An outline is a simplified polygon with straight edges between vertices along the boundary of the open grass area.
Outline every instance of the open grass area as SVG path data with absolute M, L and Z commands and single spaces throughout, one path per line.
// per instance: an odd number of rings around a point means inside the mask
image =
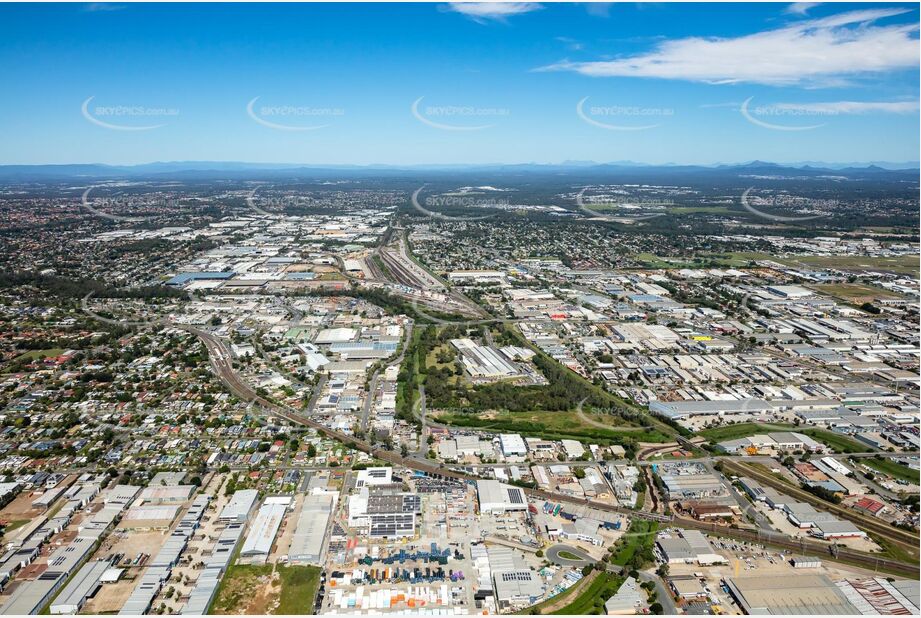
M 579 590 L 585 587 L 586 580 L 582 579 L 562 592 L 541 602 L 536 605 L 520 610 L 514 613 L 519 615 L 526 614 L 541 614 L 550 608 L 560 606 L 560 604 L 566 602 L 568 599 L 577 597 Z
M 575 561 L 581 560 L 581 557 L 571 552 L 563 550 L 557 554 L 559 558 L 566 560 L 570 560 Z
M 19 519 L 15 520 L 12 520 L 5 526 L 3 530 L 6 535 L 13 531 L 17 529 L 30 522 L 30 519 Z
M 868 536 L 883 549 L 883 554 L 895 560 L 907 563 L 913 563 L 917 564 L 917 558 L 900 546 L 878 535 L 871 532 Z
M 618 540 L 618 544 L 613 564 L 620 566 L 626 566 L 634 562 L 634 556 L 646 550 L 651 550 L 655 541 L 658 528 L 658 522 L 641 519 L 633 519 L 625 535 Z
M 220 583 L 214 599 L 208 611 L 211 614 L 221 615 L 241 613 L 246 613 L 251 601 L 259 589 L 266 585 L 272 572 L 272 565 L 231 565 L 227 569 Z
M 277 565 L 274 570 L 272 565 L 232 565 L 228 569 L 221 581 L 213 602 L 208 612 L 215 615 L 242 614 L 306 615 L 313 614 L 313 600 L 319 584 L 320 568 L 312 566 L 291 566 Z
M 840 453 L 855 453 L 873 451 L 871 447 L 860 443 L 850 437 L 830 431 L 816 428 L 809 427 L 795 430 L 811 437 L 816 440 L 825 444 Z
M 642 262 L 645 267 L 657 269 L 680 268 L 685 268 L 693 266 L 692 262 L 687 261 L 682 258 L 672 257 L 661 257 L 651 253 L 640 253 L 635 256 L 638 261 Z
M 892 257 L 844 256 L 799 256 L 777 260 L 787 264 L 795 265 L 797 264 L 823 268 L 827 267 L 860 272 L 873 271 L 881 271 L 919 276 L 919 262 L 917 256 L 905 255 Z
M 634 509 L 641 510 L 645 504 L 646 491 L 645 489 L 637 493 L 636 501 L 634 505 Z
M 596 576 L 589 586 L 564 607 L 552 612 L 555 615 L 575 615 L 604 614 L 604 602 L 616 593 L 623 581 L 621 577 L 609 572 L 603 572 Z
M 747 465 L 756 470 L 764 474 L 770 475 L 782 482 L 795 487 L 796 485 L 791 479 L 779 473 L 773 472 L 771 468 L 759 462 L 749 462 Z
M 862 256 L 825 256 L 809 255 L 780 257 L 758 252 L 732 252 L 730 253 L 699 253 L 699 259 L 708 263 L 713 263 L 723 267 L 747 267 L 752 261 L 769 260 L 793 267 L 822 268 L 836 268 L 857 272 L 880 271 L 919 276 L 919 264 L 917 256 L 874 257 Z M 693 267 L 694 263 L 683 259 L 655 255 L 651 253 L 641 253 L 636 256 L 647 268 L 674 268 Z
M 859 462 L 895 478 L 911 482 L 917 484 L 921 481 L 921 473 L 908 467 L 898 463 L 888 458 L 879 459 L 867 457 L 869 458 L 861 458 Z
M 878 298 L 884 299 L 901 298 L 899 294 L 873 285 L 860 283 L 837 283 L 833 284 L 820 284 L 807 286 L 820 293 L 841 299 L 852 303 L 859 304 Z
M 700 431 L 696 434 L 715 442 L 719 442 L 737 439 L 761 433 L 765 433 L 781 431 L 796 431 L 795 426 L 784 424 L 767 424 L 752 422 L 747 422 L 711 428 Z
M 45 357 L 49 358 L 61 355 L 65 350 L 61 348 L 51 348 L 47 349 L 31 350 L 16 357 L 15 360 L 33 361 Z
M 502 412 L 476 414 L 464 413 L 440 413 L 433 419 L 437 422 L 453 426 L 473 427 L 500 432 L 520 433 L 526 436 L 553 440 L 572 439 L 588 443 L 608 444 L 621 443 L 625 439 L 633 439 L 645 442 L 667 442 L 671 438 L 656 430 L 646 430 L 633 426 L 625 426 L 621 429 L 611 422 L 611 429 L 605 429 L 586 423 L 571 411 L 555 411 L 521 412 L 502 411 Z M 610 415 L 591 415 L 590 418 L 609 423 L 617 418 Z
M 289 565 L 275 567 L 281 578 L 281 591 L 278 606 L 274 613 L 281 615 L 313 614 L 313 601 L 319 586 L 321 568 L 314 566 Z

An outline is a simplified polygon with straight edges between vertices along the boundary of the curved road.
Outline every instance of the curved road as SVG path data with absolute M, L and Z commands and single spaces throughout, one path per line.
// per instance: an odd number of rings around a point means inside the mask
M 545 557 L 550 561 L 558 565 L 568 567 L 582 567 L 597 562 L 593 558 L 584 551 L 576 547 L 562 543 L 558 543 L 548 548 L 545 552 Z M 577 559 L 568 559 L 559 555 L 565 552 L 580 557 Z

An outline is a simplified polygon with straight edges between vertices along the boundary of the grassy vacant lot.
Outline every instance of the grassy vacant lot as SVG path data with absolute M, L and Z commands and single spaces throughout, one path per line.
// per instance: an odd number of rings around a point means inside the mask
M 848 453 L 867 452 L 873 450 L 871 447 L 862 444 L 847 436 L 826 430 L 815 428 L 801 428 L 795 431 L 797 431 L 806 435 L 831 447 L 841 453 Z
M 314 597 L 319 584 L 320 568 L 311 566 L 276 566 L 274 570 L 272 565 L 234 565 L 229 567 L 220 584 L 214 600 L 209 610 L 210 614 L 222 615 L 231 614 L 257 614 L 302 615 L 312 614 Z
M 61 355 L 65 350 L 61 348 L 51 348 L 49 349 L 31 350 L 22 354 L 17 356 L 15 360 L 26 360 L 33 361 L 37 359 L 45 357 L 49 358 Z
M 517 611 L 516 614 L 541 614 L 549 609 L 560 606 L 568 600 L 577 596 L 577 591 L 584 589 L 587 582 L 586 579 L 582 579 L 562 592 L 541 602 L 536 605 Z M 588 577 L 597 576 L 595 572 Z
M 9 522 L 4 529 L 4 532 L 7 533 L 11 532 L 24 525 L 30 523 L 31 519 L 17 519 L 9 521 Z
M 623 581 L 621 577 L 611 573 L 603 572 L 596 576 L 589 586 L 564 607 L 551 613 L 557 615 L 575 615 L 604 614 L 603 605 L 619 588 Z
M 861 458 L 859 462 L 891 476 L 897 479 L 905 480 L 917 484 L 921 481 L 921 475 L 918 470 L 914 470 L 887 458 L 879 459 L 869 458 Z
M 633 438 L 646 442 L 667 442 L 669 437 L 655 430 L 646 431 L 636 427 L 627 426 L 620 429 L 612 423 L 611 429 L 603 429 L 586 423 L 573 413 L 568 411 L 516 412 L 504 411 L 502 412 L 474 414 L 462 413 L 443 413 L 434 418 L 436 422 L 457 426 L 474 427 L 496 431 L 519 433 L 529 436 L 551 439 L 571 439 L 601 444 L 608 443 L 618 443 L 625 438 Z M 587 415 L 592 419 L 608 423 L 616 419 L 609 415 Z
M 919 262 L 916 256 L 907 255 L 892 257 L 840 256 L 799 256 L 778 260 L 784 263 L 797 263 L 820 268 L 828 267 L 854 271 L 886 271 L 895 273 L 912 275 L 917 277 L 919 273 Z
M 614 559 L 613 564 L 620 566 L 626 566 L 637 552 L 646 547 L 651 548 L 655 541 L 658 528 L 658 522 L 640 519 L 633 519 L 627 532 L 619 541 L 621 544 L 618 549 Z
M 856 283 L 838 283 L 836 284 L 820 284 L 809 286 L 818 292 L 845 300 L 852 303 L 858 304 L 878 298 L 886 299 L 893 298 L 900 298 L 900 295 L 894 292 L 868 284 Z
M 278 607 L 275 612 L 280 615 L 305 614 L 312 614 L 314 597 L 319 586 L 320 568 L 313 566 L 278 566 L 276 571 L 280 574 L 282 588 Z
M 882 257 L 848 256 L 802 256 L 780 257 L 758 252 L 732 252 L 714 254 L 700 253 L 699 258 L 708 262 L 712 262 L 724 267 L 747 267 L 751 261 L 769 260 L 793 267 L 838 268 L 855 272 L 882 271 L 919 276 L 919 265 L 917 257 L 910 256 Z M 647 268 L 663 268 L 692 267 L 694 263 L 680 258 L 658 256 L 651 253 L 641 253 L 636 256 L 638 260 L 644 262 Z
M 696 434 L 715 442 L 721 442 L 750 436 L 761 433 L 767 433 L 781 431 L 790 431 L 795 429 L 793 425 L 779 424 L 767 424 L 752 422 L 747 422 L 706 429 L 701 431 Z
M 770 475 L 782 482 L 792 486 L 797 486 L 790 478 L 779 473 L 773 472 L 770 467 L 758 462 L 752 462 L 747 464 L 752 468 L 764 474 Z

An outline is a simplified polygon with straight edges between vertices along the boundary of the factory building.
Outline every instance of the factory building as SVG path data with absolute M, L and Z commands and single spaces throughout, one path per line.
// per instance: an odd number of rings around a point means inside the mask
M 289 562 L 293 564 L 305 563 L 312 564 L 320 564 L 325 533 L 336 501 L 336 495 L 331 493 L 321 493 L 305 496 L 289 550 Z
M 529 507 L 524 492 L 521 488 L 503 484 L 495 480 L 476 480 L 480 512 L 483 513 L 515 511 L 524 511 Z
M 254 489 L 239 490 L 234 493 L 230 500 L 224 507 L 219 516 L 219 520 L 223 522 L 237 522 L 242 523 L 247 521 L 252 512 L 258 497 L 258 491 Z
M 269 555 L 279 528 L 287 511 L 290 498 L 286 501 L 266 501 L 258 511 L 243 544 L 240 554 L 240 562 L 248 564 L 264 564 Z
M 746 614 L 848 615 L 860 615 L 860 611 L 850 603 L 844 593 L 825 575 L 799 574 L 795 577 L 766 575 L 741 578 L 737 577 L 727 579 L 727 584 L 731 594 Z

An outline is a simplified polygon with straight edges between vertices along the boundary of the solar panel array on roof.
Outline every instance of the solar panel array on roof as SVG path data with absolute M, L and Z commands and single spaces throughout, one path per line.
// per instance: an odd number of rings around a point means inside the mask
M 393 494 L 371 493 L 368 497 L 367 514 L 374 514 L 405 513 L 417 513 L 421 512 L 421 500 L 420 496 L 413 494 Z
M 404 513 L 374 514 L 369 516 L 370 527 L 369 532 L 369 536 L 373 538 L 379 538 L 386 537 L 390 538 L 397 537 L 413 536 L 415 529 L 415 516 L 414 512 Z

